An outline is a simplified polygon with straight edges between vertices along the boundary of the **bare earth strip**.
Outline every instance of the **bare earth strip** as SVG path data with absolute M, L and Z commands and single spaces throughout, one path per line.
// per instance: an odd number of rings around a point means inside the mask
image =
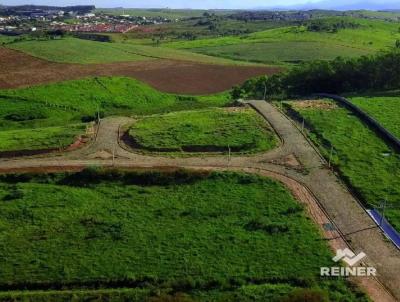
M 282 143 L 280 147 L 265 154 L 233 157 L 222 156 L 177 158 L 153 156 L 134 153 L 122 147 L 119 140 L 121 126 L 131 122 L 131 118 L 121 117 L 113 117 L 102 120 L 98 131 L 97 138 L 92 144 L 71 152 L 55 155 L 0 160 L 0 173 L 28 171 L 32 172 L 75 171 L 91 165 L 141 169 L 174 169 L 178 168 L 241 171 L 258 174 L 274 178 L 283 183 L 290 189 L 295 197 L 306 205 L 311 218 L 320 226 L 321 232 L 333 250 L 349 246 L 355 252 L 364 251 L 368 256 L 367 260 L 362 264 L 375 267 L 378 272 L 378 280 L 358 277 L 352 280 L 366 291 L 374 301 L 400 301 L 400 273 L 400 253 L 391 243 L 386 240 L 368 215 L 338 179 L 325 165 L 318 153 L 292 122 L 271 105 L 263 101 L 253 101 L 249 104 L 266 119 L 280 136 Z M 336 229 L 326 231 L 323 226 L 330 222 Z
M 124 76 L 136 78 L 163 92 L 186 94 L 209 94 L 224 91 L 230 89 L 234 86 L 242 83 L 251 77 L 280 72 L 280 68 L 272 67 L 237 66 L 204 64 L 185 61 L 178 61 L 158 59 L 153 59 L 148 61 L 126 62 L 99 64 L 68 64 L 49 62 L 23 53 L 18 51 L 0 47 L 0 89 L 25 87 L 35 85 L 77 79 L 89 76 Z

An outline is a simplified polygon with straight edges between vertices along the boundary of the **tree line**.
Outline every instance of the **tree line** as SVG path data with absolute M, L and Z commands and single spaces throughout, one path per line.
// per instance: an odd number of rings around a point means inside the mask
M 233 88 L 232 93 L 233 98 L 251 98 L 264 99 L 276 97 L 285 97 L 306 96 L 315 93 L 329 93 L 338 94 L 348 92 L 359 92 L 375 90 L 391 90 L 400 88 L 400 50 L 395 49 L 377 54 L 372 56 L 364 56 L 359 58 L 347 59 L 339 57 L 331 61 L 316 61 L 304 63 L 285 72 L 268 77 L 266 76 L 250 79 L 242 85 Z

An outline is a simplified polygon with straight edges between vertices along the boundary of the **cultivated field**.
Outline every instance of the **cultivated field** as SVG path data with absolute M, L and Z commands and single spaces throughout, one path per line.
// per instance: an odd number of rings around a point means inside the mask
M 22 51 L 35 57 L 54 62 L 65 63 L 90 64 L 95 64 L 121 62 L 139 61 L 155 59 L 165 59 L 189 61 L 200 63 L 232 65 L 240 65 L 240 62 L 211 57 L 182 50 L 171 49 L 159 47 L 154 47 L 129 43 L 112 43 L 92 41 L 74 38 L 67 38 L 52 40 L 30 40 L 13 43 L 7 45 L 9 48 Z
M 163 115 L 157 115 L 144 118 L 136 122 L 129 130 L 130 136 L 137 147 L 146 150 L 160 152 L 221 152 L 228 153 L 229 151 L 241 153 L 249 153 L 265 151 L 272 149 L 277 145 L 277 139 L 272 130 L 267 128 L 264 120 L 256 113 L 252 110 L 246 109 L 235 109 L 211 109 L 199 111 L 185 111 Z
M 69 288 L 58 296 L 56 292 L 37 292 L 33 297 L 48 301 L 59 301 L 60 297 L 91 296 L 97 299 L 111 295 L 115 299 L 120 296 L 129 297 L 129 301 L 142 301 L 151 296 L 157 301 L 174 301 L 171 296 L 190 296 L 196 301 L 283 301 L 292 301 L 297 297 L 311 296 L 321 301 L 367 301 L 366 297 L 358 292 L 342 279 L 322 280 L 316 276 L 320 266 L 331 265 L 331 254 L 315 227 L 305 215 L 304 211 L 283 186 L 272 180 L 249 175 L 228 173 L 198 174 L 179 172 L 174 174 L 150 173 L 98 172 L 93 169 L 81 173 L 40 176 L 3 177 L 0 183 L 0 223 L 5 231 L 1 232 L 0 248 L 2 252 L 0 278 L 1 288 L 21 289 Z M 17 292 L 1 294 L 0 298 L 6 300 L 11 296 L 18 296 Z M 84 292 L 80 287 L 110 290 Z M 31 293 L 25 290 L 24 297 L 30 297 Z
M 203 64 L 185 61 L 159 60 L 153 59 L 149 61 L 126 62 L 103 64 L 64 64 L 45 61 L 10 49 L 0 48 L 0 88 L 14 88 L 82 78 L 89 76 L 126 76 L 136 78 L 145 82 L 162 91 L 174 93 L 189 94 L 209 94 L 229 90 L 232 86 L 240 84 L 250 77 L 279 72 L 281 68 L 271 67 L 243 66 L 234 66 L 210 64 Z
M 397 230 L 400 230 L 400 209 L 399 205 L 400 189 L 400 155 L 394 151 L 370 129 L 346 109 L 339 107 L 332 101 L 326 101 L 318 106 L 308 103 L 289 102 L 288 105 L 304 118 L 310 130 L 310 137 L 319 147 L 325 157 L 329 159 L 332 147 L 332 164 L 337 168 L 344 179 L 358 194 L 368 208 L 378 208 L 385 199 L 391 207 L 385 211 L 385 215 Z

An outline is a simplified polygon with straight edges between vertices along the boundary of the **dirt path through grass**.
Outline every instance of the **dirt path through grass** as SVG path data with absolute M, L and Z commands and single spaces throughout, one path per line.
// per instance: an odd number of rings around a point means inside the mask
M 358 278 L 354 281 L 367 291 L 375 301 L 393 301 L 400 300 L 400 276 L 398 272 L 400 265 L 400 253 L 391 243 L 387 241 L 365 211 L 331 171 L 325 167 L 325 163 L 313 147 L 289 119 L 284 116 L 273 106 L 263 101 L 253 101 L 249 104 L 258 111 L 271 125 L 279 135 L 283 143 L 280 147 L 267 153 L 251 156 L 241 156 L 229 158 L 225 156 L 174 158 L 168 157 L 158 157 L 133 153 L 121 147 L 118 140 L 120 127 L 129 122 L 130 118 L 120 117 L 113 117 L 102 120 L 96 141 L 82 149 L 63 154 L 28 158 L 0 160 L 0 172 L 45 171 L 78 170 L 88 166 L 97 166 L 144 169 L 148 168 L 157 169 L 174 169 L 178 168 L 243 171 L 251 173 L 256 173 L 277 179 L 287 185 L 298 199 L 307 204 L 310 215 L 321 228 L 330 219 L 337 228 L 333 233 L 323 233 L 333 248 L 342 247 L 346 240 L 355 252 L 364 251 L 368 256 L 365 264 L 375 267 L 379 274 L 378 278 L 396 298 L 391 298 L 385 289 L 374 279 Z M 343 238 L 334 234 L 344 234 Z

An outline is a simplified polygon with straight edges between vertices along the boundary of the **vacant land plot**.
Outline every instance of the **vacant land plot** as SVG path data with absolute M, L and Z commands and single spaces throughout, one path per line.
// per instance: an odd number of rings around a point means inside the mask
M 234 66 L 207 64 L 200 64 L 192 62 L 164 60 L 157 60 L 103 64 L 91 64 L 87 65 L 54 63 L 42 60 L 10 49 L 0 48 L 0 88 L 14 88 L 81 78 L 88 76 L 126 76 L 136 78 L 145 82 L 162 91 L 174 93 L 189 94 L 206 94 L 219 92 L 231 89 L 234 86 L 242 83 L 250 77 L 276 73 L 282 69 L 276 67 Z
M 248 109 L 211 109 L 213 110 L 193 111 L 186 111 L 164 115 L 158 115 L 144 118 L 135 123 L 129 132 L 130 136 L 138 147 L 143 149 L 152 151 L 169 152 L 184 151 L 189 152 L 228 152 L 229 149 L 233 152 L 247 153 L 270 150 L 277 145 L 277 139 L 272 130 L 266 127 L 265 121 L 252 110 Z
M 144 301 L 147 296 L 187 295 L 198 301 L 280 301 L 286 297 L 290 302 L 296 297 L 314 296 L 319 301 L 366 301 L 366 297 L 352 289 L 344 279 L 320 280 L 319 267 L 332 265 L 331 253 L 321 236 L 300 206 L 282 185 L 268 179 L 241 174 L 220 173 L 206 174 L 191 174 L 179 172 L 173 174 L 104 172 L 89 170 L 78 174 L 37 176 L 3 177 L 0 183 L 0 267 L 0 287 L 20 290 L 47 289 L 80 289 L 79 295 L 84 295 L 86 289 L 116 288 L 115 292 L 105 292 L 106 296 L 128 296 L 130 301 Z M 40 296 L 58 301 L 54 291 L 46 295 L 42 290 Z M 101 292 L 89 291 L 86 297 L 103 297 Z M 122 287 L 132 288 L 119 293 L 117 289 Z M 0 297 L 9 297 L 11 293 L 3 293 Z M 65 291 L 58 298 L 68 296 Z M 24 294 L 29 297 L 33 293 L 28 291 Z
M 292 106 L 304 118 L 310 129 L 310 135 L 312 139 L 319 147 L 325 157 L 329 159 L 332 148 L 332 163 L 340 172 L 345 180 L 358 194 L 368 208 L 378 208 L 384 200 L 388 201 L 389 208 L 385 211 L 385 215 L 398 231 L 400 228 L 400 155 L 395 152 L 370 129 L 346 109 L 332 106 L 328 109 Z M 296 103 L 289 103 L 290 107 Z
M 350 99 L 350 100 L 381 123 L 382 125 L 400 139 L 400 97 L 396 96 L 363 96 L 361 97 L 354 97 Z
M 281 62 L 296 63 L 301 61 L 320 60 L 330 60 L 336 58 L 337 56 L 346 57 L 352 57 L 371 54 L 371 51 L 360 49 L 356 49 L 352 47 L 348 46 L 337 45 L 329 43 L 313 42 L 286 42 L 253 43 L 249 43 L 221 46 L 193 48 L 192 51 L 210 55 L 245 61 L 247 60 L 253 62 L 268 63 Z
M 36 128 L 31 129 L 0 131 L 0 152 L 7 151 L 37 150 L 44 149 L 51 149 L 64 148 L 70 145 L 81 135 L 85 134 L 85 125 L 69 125 L 71 126 L 58 127 Z

